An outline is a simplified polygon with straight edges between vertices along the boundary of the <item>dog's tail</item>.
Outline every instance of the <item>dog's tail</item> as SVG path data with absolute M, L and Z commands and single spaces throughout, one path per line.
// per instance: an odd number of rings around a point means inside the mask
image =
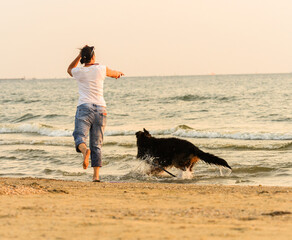
M 230 169 L 232 169 L 225 160 L 221 158 L 216 156 L 209 153 L 206 153 L 198 149 L 196 149 L 196 155 L 202 160 L 208 164 L 212 164 L 226 167 Z

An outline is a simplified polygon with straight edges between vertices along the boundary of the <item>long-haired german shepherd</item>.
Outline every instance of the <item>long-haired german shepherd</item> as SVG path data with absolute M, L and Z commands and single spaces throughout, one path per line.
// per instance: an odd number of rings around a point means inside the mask
M 195 163 L 201 160 L 208 164 L 212 164 L 222 166 L 231 169 L 231 168 L 225 160 L 209 153 L 204 152 L 188 141 L 176 138 L 158 138 L 152 137 L 148 131 L 144 128 L 144 132 L 140 131 L 136 132 L 137 143 L 138 151 L 137 158 L 144 160 L 146 160 L 150 158 L 153 159 L 153 164 L 151 164 L 151 173 L 158 173 L 162 171 L 161 168 L 167 168 L 173 166 L 180 169 L 184 171 L 188 170 L 191 171 Z

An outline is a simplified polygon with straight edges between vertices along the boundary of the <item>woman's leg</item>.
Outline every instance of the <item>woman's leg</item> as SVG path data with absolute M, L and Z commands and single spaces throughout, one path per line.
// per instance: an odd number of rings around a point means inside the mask
M 102 165 L 101 146 L 102 148 L 104 132 L 106 121 L 106 113 L 104 112 L 97 111 L 95 115 L 96 115 L 96 118 L 90 129 L 90 140 L 91 160 L 91 165 L 94 169 L 93 178 L 93 180 L 99 180 L 99 170 Z
M 89 162 L 90 153 L 90 149 L 88 149 L 85 143 L 82 143 L 78 145 L 78 149 L 80 150 L 83 155 L 83 168 L 86 169 L 88 168 Z
M 90 115 L 90 109 L 89 109 L 85 106 L 80 105 L 77 109 L 75 119 L 75 128 L 73 133 L 76 149 L 77 152 L 81 152 L 83 155 L 83 169 L 87 169 L 89 162 L 90 151 L 87 147 L 86 145 L 86 141 L 90 127 L 91 127 Z
M 93 176 L 93 182 L 95 180 L 99 180 L 99 171 L 100 167 L 93 167 L 94 171 Z

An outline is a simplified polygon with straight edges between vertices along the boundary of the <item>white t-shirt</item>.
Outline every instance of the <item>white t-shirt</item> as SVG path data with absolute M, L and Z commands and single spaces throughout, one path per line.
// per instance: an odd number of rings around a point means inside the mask
M 78 82 L 79 94 L 78 106 L 85 103 L 92 103 L 101 106 L 106 107 L 106 104 L 103 95 L 103 86 L 104 80 L 106 76 L 106 66 L 104 65 L 93 65 L 89 67 L 77 67 L 72 69 L 71 72 L 73 76 L 77 81 Z

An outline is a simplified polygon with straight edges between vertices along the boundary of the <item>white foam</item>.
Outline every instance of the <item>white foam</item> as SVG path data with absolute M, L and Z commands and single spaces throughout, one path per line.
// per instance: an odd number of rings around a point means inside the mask
M 49 126 L 38 124 L 22 124 L 20 125 L 15 125 L 5 126 L 0 128 L 0 133 L 34 133 L 47 136 L 57 137 L 72 136 L 72 131 L 68 130 L 61 129 L 57 129 Z
M 129 131 L 125 130 L 108 130 L 107 132 L 106 130 L 104 135 L 107 136 L 124 136 L 135 135 L 135 132 L 137 131 L 133 130 L 127 130 Z
M 201 131 L 191 130 L 191 131 L 180 129 L 172 133 L 175 136 L 185 137 L 194 138 L 223 138 L 228 139 L 249 140 L 292 140 L 292 134 L 286 133 L 285 134 L 281 133 L 267 133 L 263 132 L 245 133 L 236 132 L 234 133 L 221 133 L 217 132 Z
M 71 141 L 59 141 L 55 139 L 51 141 L 45 140 L 30 140 L 26 139 L 26 140 L 8 140 L 1 141 L 0 139 L 0 145 L 39 145 L 56 146 L 65 146 L 72 147 L 72 139 L 69 140 Z
M 196 138 L 209 138 L 213 139 L 218 138 L 228 139 L 243 140 L 292 140 L 292 134 L 290 133 L 280 133 L 258 132 L 227 132 L 205 131 L 198 131 L 186 126 L 182 128 L 179 125 L 178 127 L 162 130 L 158 130 L 150 131 L 151 134 L 155 136 L 156 135 L 171 135 L 179 137 Z
M 220 166 L 216 166 L 219 168 L 220 176 L 223 176 L 221 177 L 226 176 L 230 176 L 232 172 L 232 170 L 228 168 Z
M 227 132 L 205 131 L 199 131 L 192 129 L 184 129 L 177 127 L 173 128 L 162 130 L 149 131 L 153 135 L 171 135 L 179 137 L 196 138 L 212 138 L 210 139 L 219 138 L 227 139 L 244 140 L 292 140 L 292 133 L 279 133 L 257 132 Z M 63 137 L 72 136 L 73 131 L 66 129 L 59 129 L 55 127 L 39 124 L 12 124 L 10 125 L 0 126 L 0 133 L 34 133 L 47 136 L 59 137 Z M 105 136 L 134 136 L 137 130 L 105 130 Z
M 185 171 L 179 170 L 179 172 L 177 176 L 177 178 L 184 179 L 192 179 L 193 177 L 193 172 L 192 172 L 188 169 Z

